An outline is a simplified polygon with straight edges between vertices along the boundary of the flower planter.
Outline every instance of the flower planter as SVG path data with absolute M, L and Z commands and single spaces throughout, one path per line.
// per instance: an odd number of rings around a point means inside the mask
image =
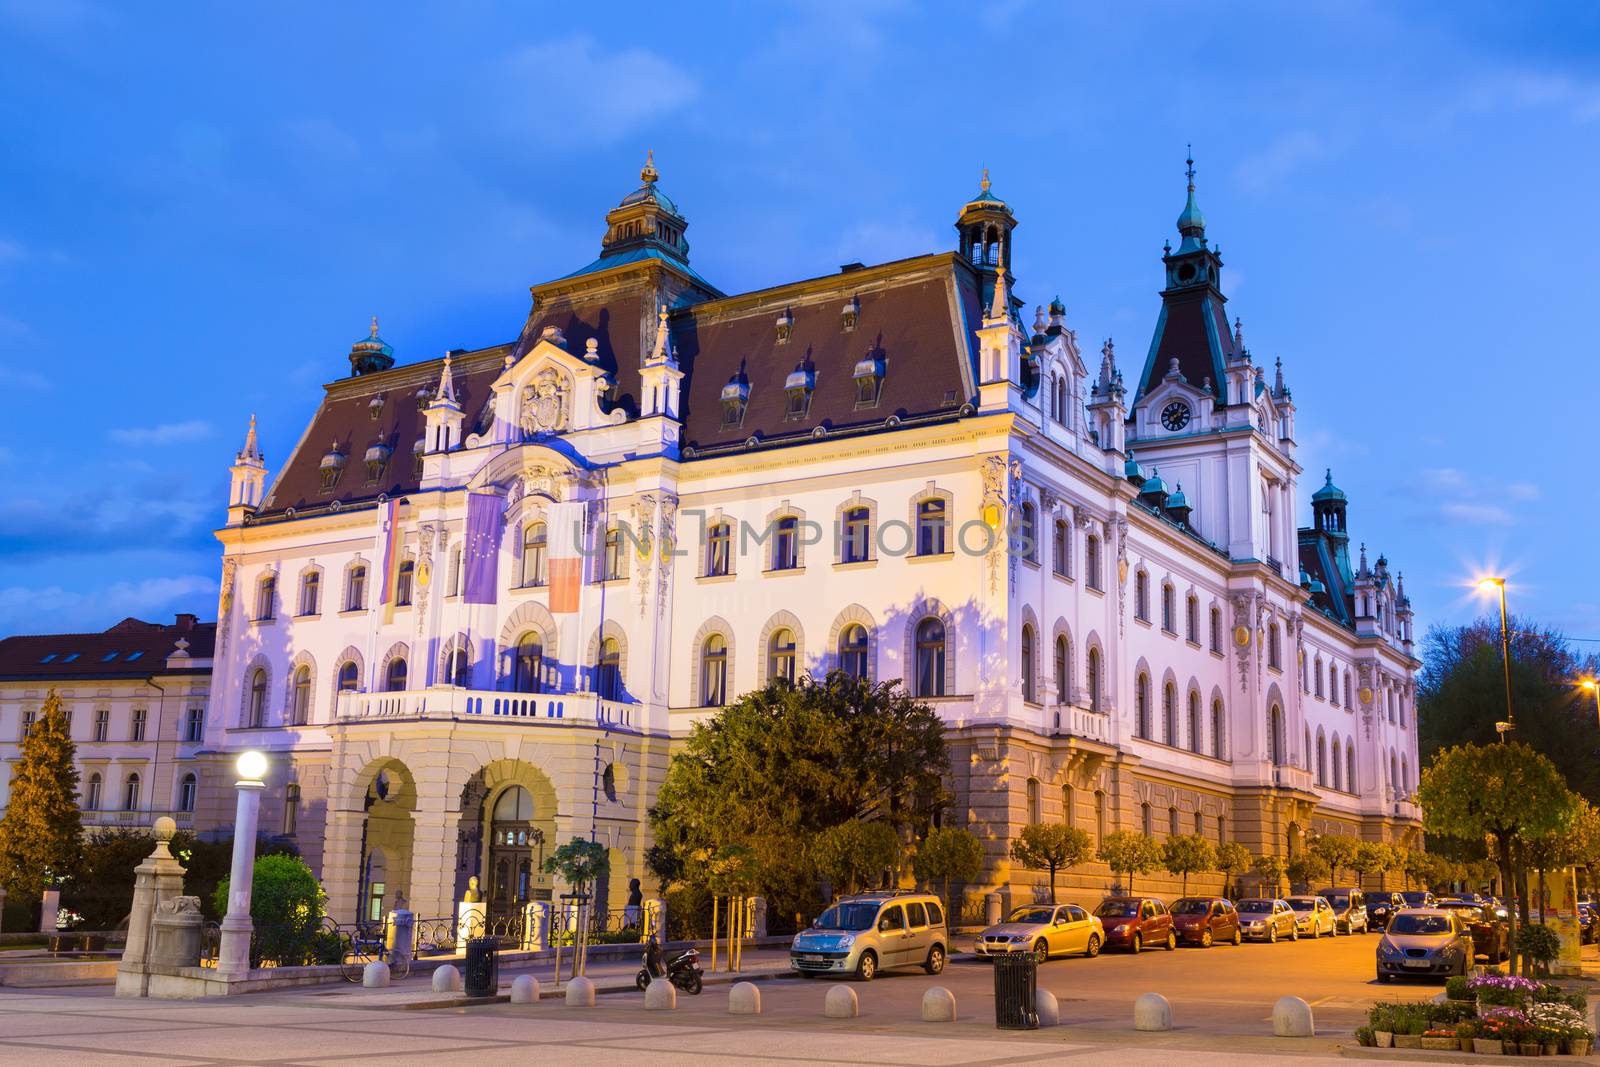
M 1459 1051 L 1469 1053 L 1473 1051 L 1473 1038 L 1463 1036 L 1458 1038 L 1459 1047 Z
M 1551 1042 L 1547 1041 L 1543 1043 L 1542 1054 L 1546 1056 L 1555 1056 L 1561 1054 L 1561 1046 L 1559 1042 Z
M 1591 1053 L 1592 1041 L 1586 1038 L 1570 1038 L 1565 1042 L 1564 1050 L 1567 1055 L 1578 1056 L 1586 1056 Z
M 1543 1055 L 1543 1045 L 1539 1042 L 1520 1042 L 1520 1054 L 1524 1056 L 1539 1056 Z
M 1391 1032 L 1383 1031 L 1376 1031 L 1375 1034 L 1376 1047 L 1383 1048 L 1389 1048 L 1393 1046 L 1394 1038 L 1395 1035 Z
M 1503 1042 L 1497 1039 L 1473 1038 L 1473 1051 L 1477 1054 L 1485 1054 L 1498 1055 L 1503 1053 Z
M 1453 1036 L 1446 1037 L 1442 1036 L 1423 1036 L 1421 1047 L 1426 1050 L 1445 1051 L 1459 1051 L 1459 1040 Z
M 1421 1049 L 1423 1046 L 1423 1039 L 1421 1035 L 1400 1034 L 1395 1034 L 1393 1039 L 1394 1047 L 1401 1048 Z

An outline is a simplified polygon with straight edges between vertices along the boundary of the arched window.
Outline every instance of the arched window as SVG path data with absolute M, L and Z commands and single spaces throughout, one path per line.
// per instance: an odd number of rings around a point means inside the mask
M 1188 702 L 1188 738 L 1190 751 L 1199 754 L 1202 750 L 1203 733 L 1202 724 L 1202 699 L 1198 690 L 1190 690 Z
M 1135 614 L 1137 619 L 1148 622 L 1150 618 L 1149 585 L 1149 578 L 1147 573 L 1142 570 L 1136 573 L 1135 594 Z
M 1219 698 L 1214 700 L 1212 707 L 1212 726 L 1213 742 L 1212 755 L 1219 759 L 1225 758 L 1225 749 L 1226 725 L 1223 701 Z
M 1095 832 L 1095 842 L 1097 846 L 1104 841 L 1106 834 L 1105 807 L 1105 796 L 1103 791 L 1096 790 L 1094 796 Z
M 513 668 L 513 687 L 515 691 L 526 693 L 538 693 L 542 691 L 544 663 L 542 636 L 533 630 L 521 636 L 517 643 Z
M 1065 634 L 1056 636 L 1054 652 L 1054 667 L 1056 694 L 1056 704 L 1067 704 L 1070 700 L 1070 646 Z
M 404 657 L 397 656 L 389 662 L 386 670 L 385 685 L 386 691 L 393 692 L 404 691 L 407 687 L 407 663 Z
M 1055 417 L 1058 422 L 1066 423 L 1068 419 L 1067 388 L 1064 376 L 1057 376 L 1055 387 L 1055 401 L 1056 413 Z
M 1163 583 L 1161 594 L 1162 628 L 1166 632 L 1176 634 L 1176 626 L 1175 591 L 1171 584 Z
M 320 571 L 313 570 L 308 572 L 302 577 L 301 584 L 299 610 L 298 614 L 302 616 L 314 616 L 320 614 Z
M 290 725 L 305 725 L 309 720 L 311 689 L 311 672 L 309 666 L 303 665 L 296 669 L 293 677 L 290 713 Z
M 257 668 L 250 674 L 249 690 L 247 703 L 246 726 L 256 728 L 264 725 L 267 696 L 267 674 L 265 668 Z
M 1198 644 L 1198 599 L 1191 593 L 1186 599 L 1186 626 L 1185 637 L 1189 642 Z
M 916 516 L 917 524 L 917 555 L 943 555 L 946 551 L 946 532 L 947 526 L 945 500 L 936 497 L 920 501 L 917 506 Z
M 842 631 L 839 638 L 839 655 L 840 669 L 854 678 L 867 679 L 868 673 L 869 637 L 863 625 L 853 623 L 846 626 Z
M 1210 651 L 1221 654 L 1222 648 L 1222 634 L 1221 611 L 1217 606 L 1211 606 L 1209 613 L 1209 631 Z
M 620 660 L 620 648 L 615 638 L 607 637 L 601 643 L 597 668 L 597 691 L 601 699 L 614 701 L 621 700 L 622 686 Z
M 1070 574 L 1070 525 L 1065 519 L 1056 519 L 1053 524 L 1052 565 L 1055 574 L 1067 578 Z
M 1346 708 L 1353 708 L 1351 674 L 1347 669 L 1343 676 L 1343 703 Z
M 1101 710 L 1102 697 L 1101 658 L 1099 648 L 1091 646 L 1088 652 L 1086 668 L 1090 710 L 1096 712 Z
M 1033 627 L 1029 624 L 1024 624 L 1021 632 L 1022 687 L 1024 699 L 1030 703 L 1037 703 L 1036 680 L 1036 642 Z
M 1339 695 L 1339 675 L 1337 663 L 1330 660 L 1327 671 L 1328 699 L 1333 706 L 1339 706 L 1340 702 Z
M 273 619 L 275 614 L 275 598 L 276 582 L 274 576 L 268 575 L 261 580 L 257 589 L 256 619 L 260 621 L 269 621 Z
M 727 672 L 728 664 L 726 639 L 720 634 L 711 634 L 706 639 L 702 648 L 701 679 L 702 706 L 711 707 L 724 706 L 727 700 Z
M 1029 824 L 1042 822 L 1040 787 L 1038 779 L 1030 777 L 1027 781 L 1026 786 L 1027 820 Z
M 1326 739 L 1319 729 L 1316 744 L 1316 781 L 1318 785 L 1324 787 L 1328 784 L 1327 769 L 1327 756 Z
M 842 517 L 841 562 L 846 563 L 864 562 L 870 559 L 870 510 L 863 505 L 846 509 Z
M 283 836 L 292 836 L 297 832 L 298 812 L 301 799 L 301 790 L 297 784 L 291 784 L 286 787 L 283 821 Z
M 1022 557 L 1030 562 L 1037 562 L 1037 512 L 1032 502 L 1024 501 L 1020 507 L 1015 549 Z
M 123 811 L 135 811 L 139 810 L 140 794 L 140 775 L 136 771 L 126 777 L 123 801 Z
M 1163 715 L 1164 743 L 1175 747 L 1179 746 L 1177 711 L 1177 699 L 1175 683 L 1166 682 L 1163 689 Z
M 1141 803 L 1141 831 L 1147 836 L 1153 836 L 1153 827 L 1152 806 L 1147 802 Z
M 1276 768 L 1285 765 L 1285 746 L 1283 718 L 1281 708 L 1275 704 L 1271 708 L 1269 714 L 1268 748 L 1269 760 Z
M 1313 683 L 1315 695 L 1319 699 L 1324 697 L 1324 684 L 1323 665 L 1319 656 L 1313 662 Z
M 1281 670 L 1281 633 L 1279 625 L 1275 622 L 1269 627 L 1268 636 L 1268 667 Z
M 345 610 L 350 611 L 362 610 L 365 606 L 365 598 L 367 571 L 365 565 L 357 564 L 350 567 L 347 573 L 345 605 Z
M 85 795 L 85 810 L 96 811 L 101 807 L 103 780 L 100 773 L 94 772 L 88 779 Z
M 1181 831 L 1179 823 L 1179 815 L 1177 807 L 1169 807 L 1168 818 L 1168 833 L 1169 837 L 1179 836 Z
M 1406 756 L 1401 756 L 1401 774 L 1400 781 L 1402 793 L 1409 794 L 1412 788 L 1408 766 L 1408 762 Z
M 782 680 L 790 684 L 795 683 L 796 657 L 796 640 L 793 631 L 785 627 L 775 630 L 769 639 L 768 657 L 768 680 Z
M 413 581 L 415 573 L 415 560 L 407 559 L 402 562 L 398 568 L 395 592 L 395 605 L 400 606 L 409 606 L 412 602 Z
M 196 805 L 197 783 L 196 774 L 188 773 L 181 779 L 178 798 L 178 811 L 193 813 Z
M 775 530 L 772 554 L 772 570 L 798 569 L 799 540 L 798 529 L 798 518 L 794 516 L 786 516 L 778 519 Z
M 343 692 L 353 692 L 359 687 L 359 668 L 355 661 L 351 660 L 342 664 L 339 670 L 337 681 L 338 691 Z
M 1356 751 L 1353 741 L 1346 749 L 1346 776 L 1347 790 L 1352 793 L 1359 793 L 1356 771 Z
M 916 674 L 916 691 L 918 696 L 946 696 L 946 632 L 942 621 L 934 617 L 927 617 L 918 624 L 915 634 Z
M 705 572 L 707 576 L 724 576 L 730 573 L 732 534 L 732 525 L 726 522 L 718 522 L 709 527 L 707 533 Z
M 466 687 L 470 686 L 470 665 L 466 649 L 458 647 L 452 650 L 446 663 L 444 683 L 451 686 Z
M 1342 781 L 1343 777 L 1342 744 L 1338 735 L 1334 735 L 1331 745 L 1331 783 L 1333 790 L 1342 791 L 1343 787 Z
M 1101 571 L 1100 550 L 1100 539 L 1091 533 L 1086 539 L 1085 546 L 1085 581 L 1088 587 L 1097 590 L 1103 590 Z
M 1071 827 L 1075 826 L 1075 799 L 1073 787 L 1068 783 L 1062 787 L 1063 822 L 1066 826 Z
M 547 525 L 543 522 L 535 522 L 525 525 L 523 534 L 521 585 L 528 588 L 546 585 L 546 561 L 548 538 Z
M 1136 709 L 1136 737 L 1144 739 L 1151 739 L 1150 706 L 1150 681 L 1148 675 L 1141 672 L 1137 677 L 1135 697 Z

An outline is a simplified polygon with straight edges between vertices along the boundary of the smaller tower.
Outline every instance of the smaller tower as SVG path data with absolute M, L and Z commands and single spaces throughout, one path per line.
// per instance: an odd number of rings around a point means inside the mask
M 1125 391 L 1121 374 L 1115 365 L 1114 342 L 1108 338 L 1102 347 L 1102 360 L 1097 380 L 1091 390 L 1089 408 L 1092 430 L 1101 449 L 1106 450 L 1107 473 L 1116 474 L 1116 463 L 1125 449 L 1126 420 Z
M 258 445 L 255 417 L 252 413 L 244 446 L 236 455 L 235 463 L 230 467 L 231 482 L 228 515 L 228 525 L 239 525 L 261 506 L 267 472 L 263 455 Z
M 1007 265 L 1013 262 L 1012 233 L 1018 222 L 1008 205 L 993 193 L 988 171 L 985 167 L 978 195 L 964 205 L 955 225 L 959 235 L 959 248 L 961 256 L 978 271 L 982 280 L 982 298 L 986 308 L 992 305 L 995 279 L 1002 276 L 1008 288 L 1014 286 L 1015 280 Z
M 995 267 L 996 274 L 988 309 L 976 334 L 980 351 L 980 410 L 986 413 L 1006 410 L 1023 411 L 1026 383 L 1024 376 L 1024 335 L 1019 322 L 1014 318 L 1006 268 L 1003 256 Z
M 447 353 L 444 358 L 440 381 L 435 397 L 425 410 L 425 424 L 426 452 L 430 453 L 450 451 L 461 446 L 464 415 L 454 391 L 451 355 Z
M 1346 586 L 1350 585 L 1353 578 L 1348 551 L 1347 508 L 1347 495 L 1332 482 L 1330 467 L 1325 472 L 1325 485 L 1312 495 L 1313 524 L 1314 529 L 1328 538 L 1334 559 Z
M 675 421 L 680 419 L 680 394 L 683 375 L 678 365 L 670 336 L 668 306 L 664 303 L 659 305 L 655 341 L 641 368 L 641 417 L 662 417 Z
M 373 316 L 371 321 L 370 336 L 352 345 L 349 357 L 353 374 L 358 376 L 386 370 L 393 366 L 395 362 L 392 348 L 378 336 L 378 316 Z

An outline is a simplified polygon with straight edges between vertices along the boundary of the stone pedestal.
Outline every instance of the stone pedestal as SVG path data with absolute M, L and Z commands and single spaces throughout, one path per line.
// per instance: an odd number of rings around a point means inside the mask
M 462 901 L 457 906 L 457 950 L 464 953 L 467 940 L 472 937 L 484 936 L 487 931 L 487 917 L 486 904 L 481 901 Z
M 754 938 L 765 938 L 768 933 L 768 907 L 766 897 L 757 895 L 753 900 L 753 915 L 751 927 L 747 934 Z
M 55 889 L 49 889 L 42 892 L 39 926 L 39 933 L 52 934 L 57 933 L 57 919 L 60 906 L 60 891 Z
M 151 967 L 198 967 L 200 960 L 203 920 L 198 896 L 176 896 L 160 902 L 152 922 L 148 962 Z
M 524 934 L 522 948 L 529 951 L 540 951 L 548 947 L 549 943 L 551 904 L 543 901 L 534 901 L 526 905 L 524 919 Z
M 414 953 L 414 932 L 415 928 L 414 915 L 409 909 L 397 908 L 389 913 L 385 938 L 391 964 L 397 964 L 412 957 Z
M 654 936 L 659 945 L 667 942 L 667 904 L 663 899 L 653 898 L 644 901 L 642 906 L 644 927 L 642 941 Z
M 135 884 L 126 943 L 117 971 L 116 995 L 120 997 L 143 997 L 149 995 L 149 971 L 154 935 L 154 922 L 164 905 L 180 897 L 183 889 L 184 868 L 170 852 L 168 843 L 176 830 L 175 821 L 161 816 L 154 825 L 155 847 L 147 858 L 135 868 Z M 198 940 L 194 957 L 198 962 Z
M 997 925 L 1003 920 L 1003 909 L 1001 895 L 997 892 L 990 892 L 985 895 L 985 921 L 987 926 Z

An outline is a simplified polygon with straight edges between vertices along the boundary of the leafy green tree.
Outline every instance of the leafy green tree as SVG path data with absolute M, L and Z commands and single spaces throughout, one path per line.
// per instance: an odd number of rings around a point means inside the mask
M 1269 854 L 1256 857 L 1251 868 L 1264 886 L 1269 886 L 1271 895 L 1277 897 L 1285 874 L 1286 864 L 1283 857 Z
M 1328 870 L 1327 862 L 1314 851 L 1305 850 L 1290 858 L 1285 865 L 1284 872 L 1292 885 L 1304 885 L 1308 891 L 1314 888 L 1316 883 L 1326 878 Z
M 314 938 L 323 915 L 325 895 L 320 884 L 308 866 L 297 857 L 276 854 L 257 857 L 252 874 L 250 914 L 255 929 L 251 946 L 252 967 L 270 961 L 286 966 L 307 963 L 316 949 Z M 228 904 L 230 878 L 222 878 L 213 894 L 213 908 L 225 917 Z
M 1187 881 L 1190 874 L 1214 869 L 1217 858 L 1216 851 L 1209 841 L 1199 834 L 1171 836 L 1161 845 L 1161 862 L 1166 871 L 1182 878 L 1182 895 L 1187 896 Z
M 912 859 L 913 874 L 921 882 L 931 887 L 935 882 L 943 884 L 942 896 L 947 914 L 959 917 L 960 909 L 951 907 L 950 888 L 952 882 L 970 883 L 981 874 L 984 852 L 981 840 L 964 828 L 946 826 L 931 829 Z
M 1088 833 L 1081 829 L 1053 823 L 1032 823 L 1023 827 L 1018 837 L 1011 842 L 1010 856 L 1026 869 L 1048 871 L 1051 903 L 1056 903 L 1057 872 L 1085 862 L 1093 855 L 1092 841 Z
M 837 894 L 850 894 L 864 888 L 875 888 L 885 872 L 896 868 L 900 843 L 893 829 L 885 822 L 869 822 L 853 819 L 822 831 L 817 835 L 812 847 L 812 853 L 818 874 L 828 879 Z
M 1371 876 L 1389 869 L 1393 859 L 1393 851 L 1387 843 L 1375 841 L 1359 841 L 1346 865 L 1356 874 L 1359 885 Z
M 1424 889 L 1429 889 L 1436 883 L 1441 861 L 1440 858 L 1422 849 L 1408 849 L 1403 852 L 1401 868 L 1405 876 L 1407 889 L 1419 886 Z
M 1314 839 L 1310 846 L 1310 851 L 1325 865 L 1330 880 L 1336 883 L 1340 881 L 1340 870 L 1351 867 L 1360 842 L 1350 836 L 1334 834 L 1323 834 Z
M 1108 865 L 1114 874 L 1127 875 L 1127 893 L 1133 893 L 1133 880 L 1135 875 L 1147 873 L 1157 868 L 1161 858 L 1160 846 L 1150 836 L 1133 831 L 1119 830 L 1105 835 L 1097 854 L 1097 858 Z
M 574 892 L 585 893 L 596 882 L 606 877 L 609 872 L 609 856 L 606 848 L 602 843 L 575 836 L 571 841 L 554 849 L 544 860 L 543 869 L 546 873 L 557 875 L 573 887 Z
M 82 837 L 81 819 L 77 801 L 79 774 L 74 764 L 75 747 L 70 737 L 68 719 L 58 692 L 49 690 L 37 720 L 22 741 L 20 755 L 13 768 L 8 805 L 0 822 L 0 884 L 11 892 L 34 898 L 69 875 L 77 863 Z
M 1223 895 L 1232 898 L 1231 885 L 1233 877 L 1250 869 L 1251 857 L 1247 849 L 1237 842 L 1229 842 L 1222 845 L 1217 849 L 1214 867 L 1224 875 Z
M 1463 745 L 1441 751 L 1421 777 L 1419 795 L 1427 831 L 1460 839 L 1491 839 L 1505 887 L 1520 885 L 1519 853 L 1528 841 L 1560 830 L 1570 818 L 1576 799 L 1553 763 L 1523 743 L 1515 742 L 1485 745 Z M 1522 894 L 1524 914 L 1510 916 L 1514 971 L 1517 964 L 1516 931 L 1519 918 L 1526 924 L 1527 894 Z

